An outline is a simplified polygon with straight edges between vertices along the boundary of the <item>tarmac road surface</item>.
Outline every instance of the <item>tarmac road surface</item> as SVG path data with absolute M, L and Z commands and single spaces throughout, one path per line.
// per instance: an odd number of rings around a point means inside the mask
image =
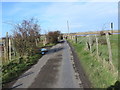
M 18 88 L 81 88 L 81 90 L 83 86 L 82 86 L 80 78 L 76 77 L 78 76 L 76 72 L 75 71 L 74 66 L 74 62 L 72 60 L 72 53 L 70 48 L 67 42 L 65 41 L 64 43 L 60 43 L 54 46 L 40 59 L 39 59 L 38 63 L 28 70 L 21 76 L 19 78 L 14 84 L 12 87 L 13 89 Z

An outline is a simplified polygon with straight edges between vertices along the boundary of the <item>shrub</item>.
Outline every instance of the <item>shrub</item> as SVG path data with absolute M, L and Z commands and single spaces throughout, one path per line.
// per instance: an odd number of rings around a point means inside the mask
M 25 56 L 23 55 L 27 54 L 31 55 L 33 50 L 36 46 L 36 43 L 39 41 L 40 37 L 39 31 L 41 30 L 40 27 L 37 22 L 38 22 L 38 21 L 34 19 L 29 19 L 31 20 L 23 20 L 21 24 L 17 24 L 14 29 L 13 32 L 13 40 L 14 46 L 16 50 L 19 54 L 21 56 Z
M 52 32 L 49 32 L 47 35 L 47 42 L 50 43 L 57 43 L 58 42 L 58 38 L 60 35 L 60 31 L 56 31 Z

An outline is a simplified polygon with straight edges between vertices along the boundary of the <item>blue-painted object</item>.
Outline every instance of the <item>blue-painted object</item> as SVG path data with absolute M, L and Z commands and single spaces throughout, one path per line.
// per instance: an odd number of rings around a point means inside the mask
M 48 50 L 46 48 L 42 48 L 41 50 L 41 54 L 45 54 Z

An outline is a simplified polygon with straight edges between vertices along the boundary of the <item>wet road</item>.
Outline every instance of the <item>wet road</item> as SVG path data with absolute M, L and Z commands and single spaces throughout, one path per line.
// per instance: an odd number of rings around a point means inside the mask
M 65 43 L 60 43 L 52 47 L 46 55 L 45 55 L 40 59 L 39 60 L 37 64 L 32 67 L 32 68 L 27 71 L 21 76 L 20 77 L 17 81 L 13 86 L 12 88 L 82 88 L 81 84 L 81 80 L 77 77 L 77 74 L 74 69 L 74 64 L 73 60 L 72 53 L 68 44 L 66 43 L 68 42 L 63 42 Z

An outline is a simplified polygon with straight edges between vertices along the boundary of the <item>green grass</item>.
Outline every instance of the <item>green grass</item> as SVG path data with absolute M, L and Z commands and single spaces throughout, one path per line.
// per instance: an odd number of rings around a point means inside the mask
M 110 36 L 110 40 L 111 44 L 112 52 L 113 63 L 117 70 L 118 68 L 118 35 L 112 35 L 114 36 Z
M 31 66 L 36 63 L 37 63 L 38 59 L 43 55 L 40 54 L 35 54 L 37 55 L 27 57 L 26 59 L 24 58 L 12 60 L 12 61 L 8 63 L 3 65 L 2 68 L 2 81 L 4 87 L 4 84 L 14 80 L 16 78 L 20 75 Z M 26 60 L 27 59 L 29 60 Z
M 48 43 L 50 44 L 46 44 L 45 47 L 54 46 L 56 44 L 54 43 Z
M 110 40 L 112 52 L 112 62 L 115 67 L 116 71 L 118 70 L 118 35 L 110 35 L 109 38 L 110 36 Z M 100 57 L 102 60 L 108 61 L 109 59 L 108 47 L 107 44 L 101 44 L 99 43 L 98 49 Z M 84 44 L 84 46 L 87 39 L 86 37 L 78 37 L 78 41 L 79 43 L 82 39 L 82 44 Z M 94 56 L 96 55 L 96 43 L 94 43 L 92 47 L 92 51 Z M 98 36 L 98 40 L 101 39 L 105 41 L 106 41 L 106 37 L 104 36 Z M 95 40 L 95 37 L 93 36 L 90 37 Z
M 76 44 L 71 41 L 70 42 L 74 47 L 80 59 L 81 64 L 82 62 L 83 67 L 85 70 L 94 88 L 105 88 L 109 87 L 109 86 L 114 84 L 116 80 L 116 78 L 113 74 L 112 76 L 112 73 L 107 70 L 108 69 L 103 68 L 102 64 L 95 58 L 97 57 L 93 57 L 90 53 L 89 51 L 85 50 L 85 43 L 83 42 L 80 44 Z

